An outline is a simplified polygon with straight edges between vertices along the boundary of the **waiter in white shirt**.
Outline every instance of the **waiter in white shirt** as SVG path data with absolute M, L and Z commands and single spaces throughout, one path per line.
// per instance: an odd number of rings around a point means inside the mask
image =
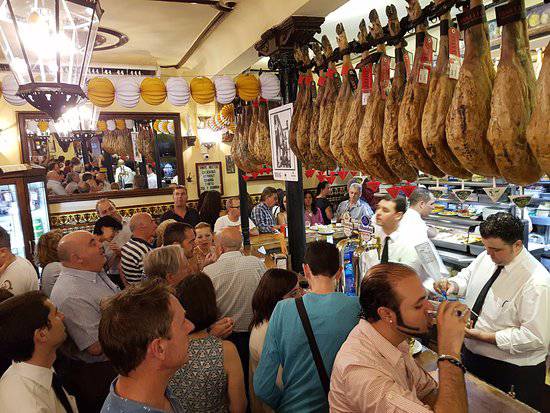
M 517 398 L 540 411 L 545 391 L 545 364 L 550 342 L 550 274 L 528 251 L 523 245 L 523 225 L 520 219 L 503 212 L 489 216 L 479 227 L 485 251 L 455 277 L 437 282 L 435 288 L 448 294 L 457 293 L 465 298 L 465 302 L 478 318 L 473 317 L 473 325 L 466 332 L 463 361 L 468 370 L 482 379 L 506 392 L 514 391 Z

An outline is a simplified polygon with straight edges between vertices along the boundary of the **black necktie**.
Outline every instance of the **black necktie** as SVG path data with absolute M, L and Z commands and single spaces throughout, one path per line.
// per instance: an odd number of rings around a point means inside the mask
M 388 263 L 389 257 L 389 245 L 388 245 L 390 238 L 390 236 L 386 236 L 384 243 L 384 246 L 382 252 L 381 259 L 381 263 L 384 264 Z
M 500 274 L 504 266 L 498 266 L 494 273 L 484 286 L 480 292 L 476 300 L 472 309 L 472 312 L 475 313 L 474 316 L 474 321 L 472 326 L 474 326 L 477 321 L 477 316 L 475 314 L 481 315 L 481 312 L 487 295 L 491 287 L 497 278 Z
M 52 387 L 58 399 L 64 408 L 67 413 L 73 413 L 73 410 L 71 406 L 67 396 L 64 390 L 61 382 L 59 378 L 54 371 L 52 379 Z

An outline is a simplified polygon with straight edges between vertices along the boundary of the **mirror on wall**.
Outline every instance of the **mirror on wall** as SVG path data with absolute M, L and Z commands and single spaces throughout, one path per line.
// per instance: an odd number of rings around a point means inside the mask
M 92 199 L 107 196 L 114 197 L 141 196 L 152 192 L 170 192 L 169 187 L 183 181 L 184 173 L 182 156 L 184 145 L 180 129 L 180 116 L 176 113 L 142 113 L 104 112 L 100 114 L 94 130 L 71 130 L 61 123 L 52 121 L 47 115 L 40 112 L 18 112 L 18 118 L 24 162 L 48 168 L 47 179 L 48 195 L 50 200 L 62 202 L 68 199 Z

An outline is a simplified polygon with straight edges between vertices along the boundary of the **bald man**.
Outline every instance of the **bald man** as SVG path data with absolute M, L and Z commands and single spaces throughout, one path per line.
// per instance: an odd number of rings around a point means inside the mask
M 54 170 L 50 170 L 46 175 L 47 181 L 47 189 L 50 194 L 55 195 L 67 195 L 66 191 L 62 184 L 63 179 L 64 179 L 63 175 Z
M 211 278 L 216 291 L 217 304 L 221 317 L 231 317 L 234 321 L 233 333 L 227 338 L 236 345 L 244 369 L 246 389 L 248 389 L 248 369 L 250 333 L 248 329 L 253 316 L 252 307 L 252 297 L 258 285 L 259 281 L 267 269 L 257 257 L 243 255 L 241 251 L 242 245 L 242 237 L 238 228 L 225 228 L 215 236 L 215 242 L 219 258 L 215 263 L 207 266 L 202 270 Z
M 132 236 L 128 242 L 121 248 L 121 279 L 125 286 L 139 282 L 143 279 L 144 274 L 143 265 L 143 257 L 153 249 L 153 242 L 157 225 L 149 213 L 137 213 L 132 216 L 129 224 Z
M 100 318 L 100 305 L 101 301 L 112 296 L 120 291 L 102 270 L 106 260 L 99 240 L 87 231 L 76 231 L 63 237 L 58 246 L 58 255 L 63 268 L 52 290 L 51 300 L 65 316 L 64 322 L 70 339 L 62 347 L 64 357 L 60 357 L 55 370 L 62 376 L 67 388 L 76 396 L 79 412 L 96 412 L 100 410 L 103 401 L 108 393 L 110 384 L 116 374 L 103 352 L 98 339 L 98 329 Z

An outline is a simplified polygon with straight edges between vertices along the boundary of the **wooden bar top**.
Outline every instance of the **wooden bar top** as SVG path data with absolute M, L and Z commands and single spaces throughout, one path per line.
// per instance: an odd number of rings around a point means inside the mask
M 522 412 L 527 413 L 531 412 L 536 413 L 536 410 L 513 398 L 507 394 L 467 372 L 465 378 L 468 400 L 469 412 L 478 413 L 486 412 L 501 413 L 509 413 Z M 429 372 L 436 372 L 437 368 L 437 354 L 431 350 L 427 349 L 415 357 L 419 365 Z

